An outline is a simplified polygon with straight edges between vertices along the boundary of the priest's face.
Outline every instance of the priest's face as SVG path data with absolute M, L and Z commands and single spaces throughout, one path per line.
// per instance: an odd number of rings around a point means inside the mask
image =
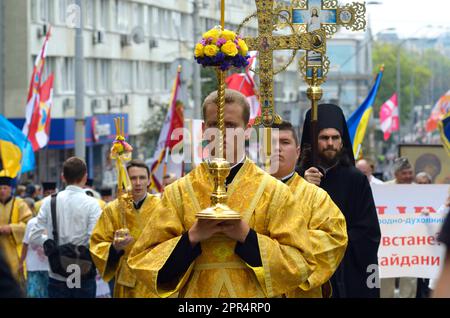
M 332 163 L 336 160 L 339 153 L 341 152 L 343 145 L 342 139 L 339 131 L 333 128 L 322 129 L 319 133 L 318 140 L 318 149 L 319 155 L 327 164 Z
M 0 185 L 0 201 L 3 202 L 7 200 L 11 195 L 11 191 L 12 191 L 11 187 L 7 185 Z
M 288 175 L 294 171 L 296 164 L 300 154 L 300 146 L 297 144 L 292 132 L 289 130 L 278 130 L 278 133 L 273 135 L 278 135 L 278 142 L 274 143 L 275 145 L 271 159 L 271 166 L 279 168 L 271 175 L 276 178 L 280 179 Z
M 144 197 L 147 191 L 150 181 L 146 168 L 133 166 L 128 169 L 128 174 L 132 184 L 132 191 L 133 199 L 135 200 L 139 200 Z
M 229 162 L 234 163 L 245 157 L 245 130 L 247 124 L 244 119 L 244 111 L 243 106 L 235 102 L 225 104 L 225 110 L 224 119 L 225 127 L 224 150 L 225 157 Z M 210 141 L 216 141 L 219 132 L 217 118 L 218 106 L 211 104 L 206 107 L 205 114 L 205 128 L 208 130 L 207 135 L 211 136 Z M 214 145 L 211 149 L 211 155 L 218 155 L 218 146 L 215 142 Z

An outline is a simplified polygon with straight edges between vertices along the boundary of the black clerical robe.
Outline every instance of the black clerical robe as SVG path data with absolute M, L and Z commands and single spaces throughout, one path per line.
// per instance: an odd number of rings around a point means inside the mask
M 379 224 L 371 189 L 367 179 L 362 173 L 353 166 L 345 166 L 339 165 L 327 171 L 321 182 L 320 187 L 327 191 L 331 198 L 343 213 L 346 219 L 348 236 L 348 246 L 344 257 L 338 269 L 332 277 L 333 297 L 340 298 L 354 297 L 369 298 L 379 297 L 379 288 L 370 288 L 367 283 L 367 279 L 372 287 L 370 275 L 374 273 L 374 269 L 368 267 L 373 264 L 378 264 L 377 254 L 381 236 Z

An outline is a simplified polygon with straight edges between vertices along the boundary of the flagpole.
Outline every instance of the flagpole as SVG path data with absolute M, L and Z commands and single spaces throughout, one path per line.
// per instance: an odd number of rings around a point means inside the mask
M 84 71 L 83 54 L 84 56 L 83 48 L 83 19 L 82 0 L 76 0 L 76 4 L 79 8 L 80 20 L 80 25 L 76 28 L 75 45 L 75 102 L 76 106 L 75 113 L 75 155 L 85 160 L 86 154 L 85 125 L 84 102 Z

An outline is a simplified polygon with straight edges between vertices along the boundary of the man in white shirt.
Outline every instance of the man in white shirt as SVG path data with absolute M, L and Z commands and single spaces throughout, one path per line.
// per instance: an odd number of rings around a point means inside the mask
M 101 209 L 97 200 L 85 194 L 83 187 L 87 179 L 87 169 L 86 164 L 82 159 L 75 157 L 71 157 L 64 162 L 62 177 L 67 186 L 64 191 L 59 192 L 56 199 L 56 220 L 59 246 L 70 243 L 77 246 L 84 246 L 89 249 L 89 240 L 93 229 L 101 213 Z M 95 298 L 96 293 L 95 270 L 93 277 L 82 278 L 80 285 L 69 284 L 70 275 L 68 278 L 55 273 L 50 269 L 49 275 L 48 294 L 50 298 Z M 47 239 L 45 235 L 47 233 L 49 239 L 54 239 L 53 234 L 51 207 L 51 198 L 49 195 L 44 201 L 37 217 L 37 224 L 32 228 L 30 236 L 30 242 L 35 244 L 44 245 Z
M 373 164 L 366 159 L 359 159 L 356 163 L 356 168 L 360 170 L 367 177 L 370 184 L 370 185 L 377 184 L 383 184 L 383 181 L 373 176 Z

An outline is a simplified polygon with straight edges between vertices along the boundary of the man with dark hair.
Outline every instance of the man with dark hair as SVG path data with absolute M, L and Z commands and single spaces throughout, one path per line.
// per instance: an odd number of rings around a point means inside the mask
M 10 268 L 10 269 L 16 280 L 19 280 L 19 263 L 22 246 L 22 242 L 26 227 L 26 223 L 32 218 L 32 212 L 23 199 L 16 197 L 12 195 L 12 189 L 13 179 L 6 176 L 0 176 L 0 250 L 2 250 L 6 261 Z
M 35 203 L 35 208 L 36 214 L 38 213 L 42 205 L 43 199 L 48 196 L 54 193 L 56 193 L 57 189 L 56 188 L 56 182 L 42 182 L 43 192 L 43 198 Z
M 371 189 L 367 177 L 355 168 L 355 162 L 348 130 L 343 112 L 338 106 L 331 104 L 323 104 L 318 106 L 318 166 L 313 166 L 311 151 L 312 138 L 311 133 L 311 110 L 307 112 L 304 124 L 301 146 L 300 173 L 306 180 L 319 186 L 326 191 L 345 216 L 347 225 L 348 245 L 344 258 L 331 280 L 333 289 L 333 296 L 338 298 L 355 297 L 379 297 L 378 266 L 377 254 L 381 236 L 379 224 Z
M 245 156 L 245 141 L 244 134 L 249 118 L 249 106 L 244 95 L 234 90 L 225 90 L 224 124 L 227 129 L 224 138 L 224 146 L 231 167 L 226 183 L 229 207 L 241 215 L 241 219 L 231 220 L 197 219 L 195 214 L 210 206 L 214 184 L 205 161 L 188 174 L 165 188 L 160 207 L 151 216 L 140 237 L 130 253 L 128 263 L 138 278 L 159 297 L 169 297 L 178 293 L 179 297 L 272 297 L 281 296 L 296 288 L 306 281 L 316 265 L 304 218 L 294 211 L 295 203 L 289 188 L 259 168 Z M 206 97 L 203 108 L 205 127 L 217 133 L 218 121 L 217 90 Z M 217 155 L 214 150 L 210 153 Z
M 271 160 L 273 166 L 279 168 L 271 175 L 288 185 L 294 196 L 297 206 L 296 210 L 298 214 L 304 217 L 308 227 L 310 238 L 314 245 L 313 252 L 317 262 L 317 266 L 306 282 L 301 285 L 296 289 L 286 294 L 287 297 L 318 298 L 330 296 L 329 280 L 337 268 L 344 255 L 347 244 L 347 234 L 345 217 L 329 196 L 324 190 L 305 180 L 295 172 L 296 164 L 300 154 L 300 147 L 295 130 L 289 122 L 283 122 L 279 124 L 273 124 L 273 130 L 274 137 L 278 136 Z
M 164 174 L 163 181 L 163 189 L 167 186 L 171 184 L 177 180 L 177 178 L 175 174 L 173 173 L 169 173 L 165 175 Z
M 112 189 L 108 187 L 105 187 L 100 189 L 100 193 L 101 197 L 104 202 L 108 203 L 113 200 L 113 193 Z
M 37 218 L 36 224 L 31 230 L 29 242 L 39 245 L 48 246 L 56 239 L 53 235 L 55 229 L 58 236 L 58 246 L 72 244 L 78 247 L 89 248 L 89 239 L 92 231 L 101 213 L 101 209 L 98 203 L 94 198 L 87 196 L 83 190 L 87 177 L 87 168 L 85 162 L 81 158 L 75 157 L 71 157 L 64 162 L 63 167 L 62 178 L 67 185 L 65 189 L 57 194 L 56 201 L 56 229 L 53 228 L 51 206 L 51 196 L 46 197 L 43 202 Z M 50 298 L 94 298 L 96 294 L 95 270 L 90 272 L 86 277 L 82 277 L 80 286 L 73 288 L 69 287 L 67 278 L 57 273 L 50 269 L 49 274 L 48 294 Z
M 148 193 L 147 189 L 150 183 L 149 167 L 141 160 L 131 160 L 127 165 L 127 170 L 132 186 L 132 206 L 128 206 L 127 203 L 122 203 L 119 198 L 107 204 L 92 233 L 90 244 L 90 251 L 94 261 L 102 277 L 106 281 L 110 281 L 115 275 L 114 297 L 118 298 L 145 297 L 152 296 L 147 287 L 136 279 L 135 275 L 130 269 L 127 263 L 129 253 L 135 242 L 139 237 L 146 223 L 160 201 L 159 197 Z M 120 237 L 119 232 L 126 227 L 129 231 L 125 238 Z

